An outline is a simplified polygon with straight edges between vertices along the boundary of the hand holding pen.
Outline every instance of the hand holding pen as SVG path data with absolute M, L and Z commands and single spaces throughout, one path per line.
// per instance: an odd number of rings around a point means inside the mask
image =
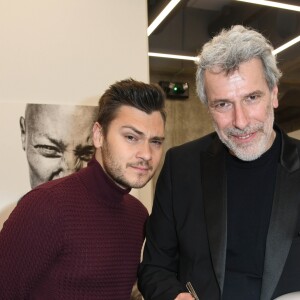
M 191 295 L 195 298 L 193 299 L 199 300 L 199 299 L 191 283 L 192 282 L 187 282 L 186 287 Z
M 187 282 L 186 287 L 188 289 L 189 293 L 181 293 L 174 299 L 177 300 L 193 300 L 191 299 L 199 300 L 199 299 L 191 283 L 189 282 Z

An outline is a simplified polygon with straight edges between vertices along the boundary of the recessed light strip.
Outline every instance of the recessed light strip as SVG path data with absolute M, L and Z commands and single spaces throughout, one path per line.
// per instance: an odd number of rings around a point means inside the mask
M 185 60 L 198 61 L 198 57 L 196 56 L 187 56 L 179 55 L 167 54 L 150 52 L 149 51 L 148 56 L 155 57 L 165 58 L 176 59 Z M 300 34 L 299 36 L 295 38 L 284 44 L 276 49 L 274 49 L 272 53 L 275 55 L 279 53 L 293 45 L 299 42 L 300 42 Z
M 234 0 L 236 1 L 249 3 L 261 5 L 278 8 L 284 9 L 291 10 L 295 11 L 300 12 L 300 6 L 286 4 L 272 1 L 262 0 Z
M 274 50 L 273 51 L 272 53 L 275 55 L 280 52 L 297 43 L 300 41 L 300 36 L 297 37 L 291 40 L 285 44 L 281 46 Z
M 291 10 L 300 12 L 300 6 L 290 5 L 272 1 L 262 0 L 234 0 L 236 1 L 249 3 L 256 4 L 278 8 Z M 170 2 L 160 14 L 152 23 L 147 29 L 148 37 L 162 21 L 170 12 L 181 0 L 171 0 Z M 166 58 L 175 59 L 185 60 L 198 61 L 198 57 L 168 54 L 158 53 L 149 52 L 148 55 L 154 57 Z M 285 44 L 273 50 L 273 54 L 275 55 L 281 52 L 291 46 L 299 42 L 300 42 L 300 35 Z
M 197 61 L 198 59 L 198 57 L 189 56 L 177 55 L 168 54 L 158 53 L 150 52 L 149 51 L 148 56 L 164 58 L 178 59 L 182 60 L 186 60 Z
M 149 26 L 147 29 L 147 35 L 150 36 L 150 35 L 156 28 L 165 18 L 175 7 L 181 0 L 171 0 L 169 3 L 161 12 L 156 18 Z

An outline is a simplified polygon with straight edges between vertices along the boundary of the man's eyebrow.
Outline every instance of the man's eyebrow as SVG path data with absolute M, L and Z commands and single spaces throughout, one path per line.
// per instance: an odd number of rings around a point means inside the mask
M 262 95 L 266 94 L 262 91 L 260 90 L 257 90 L 253 91 L 249 93 L 248 92 L 245 96 L 244 94 L 244 98 L 254 95 Z
M 80 145 L 76 146 L 76 147 L 74 151 L 75 155 L 80 156 L 88 154 L 92 154 L 94 151 L 94 146 L 90 145 Z
M 221 98 L 219 99 L 213 99 L 211 100 L 209 99 L 208 103 L 212 105 L 216 104 L 220 102 L 231 102 L 233 101 L 227 98 Z M 250 96 L 255 95 L 262 95 L 266 94 L 262 91 L 261 90 L 257 90 L 247 93 L 241 97 L 244 99 Z
M 165 137 L 161 136 L 153 136 L 155 137 L 151 137 L 151 140 L 161 141 L 161 142 L 165 140 Z
M 130 129 L 136 133 L 137 134 L 141 136 L 145 136 L 145 134 L 141 131 L 132 126 L 128 125 L 129 126 L 122 126 L 122 128 L 126 129 Z M 166 138 L 163 136 L 155 136 L 150 138 L 153 140 L 160 140 L 162 141 Z
M 222 98 L 218 99 L 209 100 L 208 103 L 210 105 L 214 105 L 220 102 L 231 102 L 230 99 Z
M 124 126 L 121 127 L 124 129 L 130 129 L 136 133 L 136 134 L 140 135 L 144 135 L 145 134 L 141 131 L 132 126 L 128 125 Z
M 39 135 L 42 136 L 49 140 L 49 142 L 50 142 L 55 145 L 62 150 L 65 150 L 66 146 L 64 142 L 62 140 L 58 140 L 54 138 L 50 137 L 47 133 L 45 134 Z M 46 144 L 43 142 L 41 143 L 36 143 L 39 144 Z

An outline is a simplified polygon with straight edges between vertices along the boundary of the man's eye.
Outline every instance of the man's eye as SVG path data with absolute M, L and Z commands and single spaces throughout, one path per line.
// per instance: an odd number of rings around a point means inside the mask
M 260 98 L 260 96 L 258 95 L 251 95 L 246 98 L 246 102 L 252 103 L 256 103 Z
M 86 162 L 90 161 L 94 153 L 94 148 L 93 146 L 89 146 L 82 149 L 78 150 L 75 151 L 75 155 L 82 161 Z
M 61 152 L 59 148 L 53 146 L 47 145 L 37 145 L 33 147 L 42 155 L 46 157 L 51 157 L 56 158 L 61 156 Z
M 160 140 L 154 140 L 150 142 L 157 147 L 159 147 L 164 143 Z
M 228 111 L 230 108 L 231 110 L 232 104 L 228 102 L 217 102 L 219 103 L 215 103 L 213 106 L 213 107 L 216 111 L 223 112 Z
M 132 142 L 136 142 L 137 140 L 137 138 L 131 135 L 127 135 L 124 137 L 128 140 L 126 141 Z

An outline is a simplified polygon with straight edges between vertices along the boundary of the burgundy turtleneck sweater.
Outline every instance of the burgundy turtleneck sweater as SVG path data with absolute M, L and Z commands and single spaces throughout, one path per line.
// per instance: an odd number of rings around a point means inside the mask
M 65 300 L 72 299 L 122 300 L 130 299 L 131 289 L 136 279 L 137 269 L 140 259 L 140 253 L 144 238 L 144 227 L 148 214 L 146 208 L 126 190 L 121 189 L 104 173 L 100 165 L 96 160 L 92 159 L 88 166 L 76 173 L 64 178 L 48 182 L 32 190 L 22 198 L 4 225 L 0 235 L 0 299 L 4 300 L 15 299 L 50 300 L 61 299 Z

